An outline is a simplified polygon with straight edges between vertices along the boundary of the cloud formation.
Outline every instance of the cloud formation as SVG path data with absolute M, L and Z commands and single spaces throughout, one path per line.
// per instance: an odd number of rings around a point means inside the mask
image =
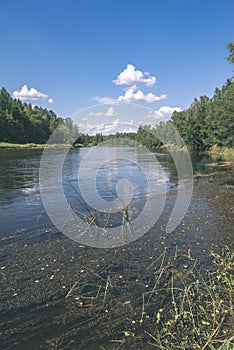
M 79 128 L 82 133 L 87 133 L 90 135 L 94 135 L 98 133 L 102 133 L 103 135 L 107 135 L 118 132 L 137 132 L 138 124 L 134 123 L 134 121 L 132 120 L 126 122 L 121 121 L 118 117 L 112 121 L 113 122 L 94 124 L 90 123 L 84 124 L 79 124 Z
M 48 98 L 48 95 L 44 94 L 45 93 L 40 92 L 34 88 L 28 89 L 27 85 L 24 85 L 21 89 L 20 91 L 14 91 L 13 94 L 14 97 L 23 101 L 26 100 L 37 100 L 44 99 Z
M 123 102 L 127 103 L 132 102 L 141 102 L 152 103 L 157 102 L 168 97 L 165 93 L 158 96 L 151 92 L 145 93 L 140 89 L 138 89 L 138 84 L 144 85 L 147 87 L 151 87 L 155 85 L 156 81 L 156 77 L 151 75 L 147 72 L 143 72 L 135 68 L 132 64 L 128 64 L 126 68 L 118 75 L 117 79 L 113 80 L 112 82 L 117 85 L 126 85 L 128 86 L 125 91 L 125 94 L 120 96 L 115 99 L 108 97 L 95 97 L 96 101 L 103 104 L 112 104 L 118 102 Z
M 34 88 L 28 89 L 27 85 L 25 84 L 19 91 L 17 90 L 13 92 L 13 97 L 22 101 L 29 100 L 33 101 L 40 100 L 44 100 L 48 98 L 48 95 L 44 93 L 40 92 L 36 89 Z M 53 103 L 54 102 L 53 98 L 49 98 L 48 101 L 49 103 Z
M 167 94 L 163 94 L 159 96 L 155 95 L 152 93 L 144 94 L 141 90 L 137 90 L 136 92 L 136 85 L 133 86 L 126 89 L 125 95 L 121 96 L 118 97 L 117 101 L 120 102 L 133 102 L 140 101 L 148 103 L 151 103 L 159 101 L 167 98 Z
M 113 117 L 116 116 L 115 111 L 115 109 L 111 106 L 107 111 L 105 115 L 105 116 L 109 117 Z
M 95 96 L 95 100 L 100 103 L 103 104 L 111 104 L 116 103 L 116 100 L 112 98 L 108 97 L 101 97 L 97 96 L 96 98 Z
M 153 86 L 156 82 L 156 77 L 154 76 L 150 76 L 148 72 L 144 72 L 144 73 L 139 70 L 136 70 L 135 66 L 131 65 L 133 64 L 128 64 L 126 68 L 118 75 L 117 79 L 113 80 L 113 82 L 117 85 L 127 85 L 131 86 L 135 84 L 144 84 L 149 87 Z
M 162 121 L 166 121 L 170 119 L 174 111 L 180 112 L 182 109 L 179 107 L 175 107 L 163 106 L 158 109 L 159 110 L 152 111 L 151 110 L 147 116 L 147 118 L 155 121 L 158 120 Z
M 117 115 L 116 116 L 114 107 L 111 106 L 111 108 L 110 106 L 106 112 L 91 112 L 90 111 L 89 116 L 102 117 L 116 117 Z

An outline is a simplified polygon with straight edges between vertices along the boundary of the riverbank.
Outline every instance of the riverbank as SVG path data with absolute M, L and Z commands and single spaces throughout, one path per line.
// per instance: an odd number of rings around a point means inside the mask
M 37 148 L 39 149 L 47 147 L 71 147 L 71 145 L 67 144 L 53 144 L 55 145 L 29 143 L 23 144 L 12 143 L 4 142 L 0 142 L 0 149 L 9 148 L 21 149 L 19 148 L 26 149 L 24 148 L 31 149 Z M 209 154 L 220 155 L 229 158 L 229 157 L 233 157 L 234 159 L 234 148 L 223 148 L 214 146 L 209 150 L 197 153 L 205 153 Z M 186 148 L 182 148 L 176 147 L 173 145 L 167 144 L 169 145 L 163 145 L 158 148 L 161 149 L 165 149 L 181 151 L 186 150 Z M 97 145 L 92 143 L 86 144 L 77 143 L 72 146 L 78 148 L 87 147 L 91 147 Z M 105 142 L 105 146 L 108 146 L 107 142 Z M 112 141 L 109 146 L 113 145 Z
M 39 226 L 40 218 L 34 219 L 37 223 L 35 227 L 19 230 L 7 236 L 2 233 L 0 238 L 1 308 L 0 334 L 2 347 L 6 349 L 23 350 L 39 349 L 52 350 L 116 350 L 165 349 L 178 350 L 182 345 L 184 349 L 206 349 L 219 348 L 223 344 L 222 350 L 232 349 L 233 319 L 232 295 L 233 291 L 233 221 L 234 207 L 233 190 L 229 185 L 234 176 L 233 165 L 222 167 L 207 167 L 205 174 L 196 174 L 193 197 L 189 209 L 180 225 L 173 233 L 167 235 L 164 230 L 176 198 L 176 189 L 168 193 L 165 209 L 157 225 L 137 241 L 123 247 L 112 249 L 96 249 L 76 243 L 59 233 L 52 225 L 45 228 Z M 229 249 L 224 248 L 227 244 Z
M 227 155 L 234 156 L 234 148 L 229 148 L 223 147 L 213 146 L 208 152 L 210 153 L 214 153 L 222 155 Z
M 214 146 L 213 147 L 207 150 L 203 151 L 195 151 L 192 149 L 188 149 L 192 154 L 193 152 L 199 154 L 207 154 L 221 156 L 225 158 L 226 156 L 228 160 L 230 157 L 234 159 L 234 148 L 230 148 Z M 171 144 L 168 144 L 160 146 L 160 149 L 164 149 L 175 150 L 180 151 L 187 150 L 187 148 L 185 147 L 176 147 L 175 145 Z
M 37 149 L 45 148 L 46 145 L 44 144 L 37 144 L 33 143 L 21 144 L 12 143 L 4 142 L 0 142 L 0 149 L 28 149 L 39 148 Z
M 43 149 L 46 147 L 56 148 L 67 147 L 71 147 L 71 145 L 65 144 L 37 144 L 33 143 L 19 144 L 3 142 L 0 142 L 0 149 Z
M 19 144 L 14 143 L 0 142 L 0 149 L 44 149 L 45 147 L 56 148 L 66 147 L 66 148 L 70 147 L 79 148 L 95 146 L 92 144 L 84 145 L 79 143 L 74 145 L 66 144 L 37 144 L 33 143 Z
M 201 153 L 205 153 L 216 156 L 221 156 L 223 160 L 228 160 L 233 159 L 234 161 L 234 148 L 220 147 L 213 146 L 210 150 L 208 150 Z

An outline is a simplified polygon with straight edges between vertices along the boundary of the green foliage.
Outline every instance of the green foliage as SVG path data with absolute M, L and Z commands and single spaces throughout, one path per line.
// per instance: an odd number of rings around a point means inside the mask
M 174 112 L 171 121 L 162 122 L 155 126 L 147 125 L 139 126 L 137 133 L 117 133 L 113 135 L 105 136 L 99 133 L 94 136 L 79 133 L 78 128 L 73 122 L 71 118 L 62 119 L 57 117 L 53 111 L 29 104 L 22 104 L 20 100 L 12 99 L 4 87 L 0 91 L 0 142 L 15 143 L 23 144 L 28 143 L 42 144 L 47 142 L 54 131 L 56 131 L 49 143 L 68 144 L 72 144 L 78 146 L 85 146 L 96 145 L 109 140 L 116 140 L 117 144 L 120 138 L 134 140 L 139 144 L 151 148 L 157 148 L 164 145 L 183 148 L 183 141 L 188 148 L 197 151 L 202 151 L 212 149 L 227 149 L 234 148 L 234 79 L 232 78 L 227 80 L 221 89 L 216 88 L 213 98 L 201 95 L 200 99 L 196 99 L 188 109 L 181 112 Z M 227 45 L 229 52 L 227 59 L 230 63 L 234 63 L 234 44 L 230 41 Z
M 174 112 L 172 119 L 173 122 L 187 146 L 196 151 L 201 151 L 217 147 L 220 148 L 234 148 L 234 142 L 234 80 L 233 79 L 228 79 L 221 89 L 216 88 L 214 95 L 210 100 L 207 96 L 201 96 L 199 100 L 195 99 L 192 105 L 188 109 L 181 112 Z M 229 55 L 227 59 L 230 63 L 234 64 L 234 44 L 230 42 L 226 45 L 229 50 Z
M 234 148 L 234 142 L 234 80 L 229 78 L 224 86 L 220 89 L 216 88 L 214 95 L 210 100 L 207 96 L 202 96 L 199 100 L 195 99 L 192 105 L 188 109 L 181 112 L 174 112 L 172 119 L 173 123 L 180 133 L 180 134 L 187 146 L 194 150 L 201 151 L 209 149 L 215 146 L 221 147 Z
M 216 88 L 213 98 L 201 95 L 200 99 L 196 99 L 188 109 L 181 112 L 174 112 L 171 120 L 166 122 L 162 122 L 155 126 L 147 125 L 139 126 L 137 133 L 118 133 L 106 136 L 99 134 L 94 136 L 84 135 L 79 136 L 77 143 L 87 146 L 91 144 L 96 145 L 111 139 L 130 139 L 135 141 L 140 145 L 150 148 L 157 148 L 163 145 L 180 148 L 184 148 L 184 144 L 190 149 L 196 151 L 202 151 L 212 149 L 229 149 L 234 148 L 234 79 L 228 79 L 221 89 Z
M 78 129 L 76 125 L 75 126 L 70 118 L 63 119 L 56 116 L 56 115 L 52 110 L 48 110 L 41 107 L 35 106 L 34 107 L 30 104 L 22 103 L 20 100 L 12 99 L 10 95 L 4 87 L 0 91 L 0 142 L 15 143 L 23 144 L 28 143 L 42 144 L 46 143 L 55 129 L 60 125 L 60 138 L 56 142 L 64 144 L 72 142 L 78 137 Z
M 154 303 L 157 305 L 153 316 L 155 320 L 155 332 L 152 334 L 147 333 L 151 341 L 151 345 L 158 349 L 164 350 L 169 349 L 199 350 L 212 349 L 226 350 L 234 348 L 233 323 L 234 312 L 233 308 L 234 286 L 234 252 L 225 247 L 221 254 L 211 253 L 213 260 L 213 270 L 206 273 L 196 270 L 191 258 L 188 258 L 187 265 L 188 271 L 181 273 L 177 260 L 173 261 L 168 267 L 161 266 L 160 274 L 157 280 L 157 288 L 151 292 L 147 292 L 146 297 L 150 295 L 150 304 L 143 307 L 146 312 L 152 313 L 151 304 Z M 165 277 L 167 282 L 165 286 Z
M 228 61 L 233 64 L 234 62 L 234 43 L 230 42 L 227 44 L 227 48 L 229 49 L 229 56 L 227 58 Z

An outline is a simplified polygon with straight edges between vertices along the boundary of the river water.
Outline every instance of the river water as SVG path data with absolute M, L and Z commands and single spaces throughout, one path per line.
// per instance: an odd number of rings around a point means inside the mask
M 107 156 L 103 157 L 101 166 L 97 159 L 95 154 L 88 158 L 86 155 L 90 153 L 90 149 L 72 149 L 68 154 L 63 165 L 63 186 L 67 199 L 77 213 L 88 214 L 88 209 L 81 195 L 78 182 L 78 171 L 82 162 L 82 186 L 86 199 L 92 200 L 95 191 L 90 186 L 90 177 L 95 179 L 97 192 L 102 199 L 110 203 L 110 207 L 113 209 L 111 202 L 116 199 L 116 184 L 121 180 L 127 180 L 126 189 L 131 187 L 131 196 L 134 203 L 138 203 L 138 210 L 143 205 L 147 194 L 147 187 L 149 183 L 156 183 L 150 190 L 163 194 L 175 187 L 177 180 L 176 170 L 174 169 L 172 160 L 167 153 L 163 152 L 154 154 L 150 152 L 139 150 L 133 147 L 101 147 L 98 153 L 106 153 Z M 44 227 L 51 226 L 51 223 L 46 213 L 41 200 L 39 184 L 39 172 L 42 150 L 0 150 L 0 205 L 1 237 L 18 234 L 16 233 L 29 230 Z M 59 150 L 54 150 L 52 155 L 53 159 L 60 156 Z M 48 178 L 48 191 L 51 184 Z
M 0 335 L 3 348 L 20 350 L 35 349 L 116 349 L 115 345 L 105 341 L 122 335 L 123 331 L 136 325 L 131 321 L 142 314 L 142 293 L 155 285 L 154 273 L 166 248 L 171 257 L 181 254 L 181 271 L 188 269 L 188 255 L 192 264 L 199 263 L 204 270 L 209 264 L 209 250 L 217 250 L 224 244 L 231 246 L 233 242 L 233 212 L 229 209 L 233 203 L 233 169 L 224 166 L 218 170 L 205 164 L 223 160 L 219 155 L 215 158 L 205 155 L 191 155 L 194 172 L 203 174 L 194 178 L 194 190 L 189 207 L 176 228 L 172 231 L 165 231 L 180 191 L 186 197 L 181 197 L 186 203 L 188 192 L 183 177 L 178 175 L 174 160 L 180 158 L 182 165 L 185 158 L 184 152 L 170 155 L 165 149 L 152 152 L 143 148 L 129 147 L 104 147 L 71 149 L 64 158 L 64 150 L 54 149 L 47 160 L 48 177 L 43 180 L 44 201 L 49 198 L 50 212 L 45 210 L 41 197 L 39 178 L 42 150 L 12 150 L 8 149 L 0 150 L 0 274 L 1 278 L 0 291 L 1 298 L 0 307 L 2 314 L 0 325 Z M 131 230 L 127 240 L 118 241 L 115 235 L 111 242 L 113 249 L 96 249 L 106 245 L 81 226 L 95 224 L 95 228 L 109 231 L 122 226 L 129 228 L 144 211 L 149 198 L 150 202 L 146 223 L 143 217 L 133 229 L 140 232 L 136 238 Z M 69 221 L 76 214 L 83 231 L 80 235 L 66 234 L 71 228 L 61 215 L 70 210 Z M 88 303 L 89 299 L 79 297 L 92 294 L 93 305 Z M 109 278 L 113 285 L 111 294 L 107 293 Z M 60 202 L 60 193 L 64 194 L 66 202 Z M 84 244 L 83 237 L 89 234 L 89 240 Z M 155 207 L 159 208 L 159 212 L 152 211 Z M 54 226 L 55 221 L 62 230 Z M 66 231 L 64 235 L 58 231 Z M 60 161 L 62 166 L 58 167 Z
M 133 224 L 139 215 L 140 221 L 136 221 L 134 232 L 139 228 L 139 234 L 113 244 L 115 246 L 125 244 L 140 237 L 156 224 L 160 216 L 163 221 L 170 220 L 160 213 L 166 208 L 175 205 L 170 194 L 177 195 L 183 186 L 183 175 L 186 170 L 183 164 L 184 160 L 188 161 L 183 152 L 170 153 L 163 150 L 152 152 L 145 148 L 127 147 L 97 147 L 65 150 L 66 158 L 63 150 L 57 149 L 51 150 L 46 159 L 46 170 L 43 175 L 43 179 L 44 205 L 41 197 L 39 179 L 39 173 L 41 162 L 42 150 L 31 149 L 27 150 L 20 149 L 16 150 L 5 149 L 0 151 L 0 237 L 4 240 L 9 237 L 17 239 L 23 238 L 27 240 L 27 235 L 37 231 L 56 226 L 58 230 L 76 241 L 90 246 L 105 247 L 105 243 L 92 242 L 91 235 L 86 241 L 69 231 L 69 227 L 63 230 L 64 221 L 71 220 L 65 213 L 71 208 L 72 215 L 79 219 L 73 224 L 82 227 L 82 232 L 86 230 L 87 223 L 98 223 L 99 227 L 108 229 L 121 226 L 126 215 Z M 204 165 L 215 160 L 211 156 L 205 155 L 192 155 L 191 159 L 194 172 L 212 172 Z M 189 205 L 190 199 L 189 195 L 183 197 L 178 205 L 183 206 L 183 201 L 187 200 Z M 175 160 L 183 170 L 178 179 L 178 170 L 175 165 Z M 190 192 L 192 189 L 194 174 L 190 173 Z M 183 212 L 175 227 L 179 224 L 186 212 L 186 204 Z M 146 206 L 149 196 L 151 201 L 150 205 Z M 228 173 L 223 172 L 223 181 Z M 60 200 L 60 191 L 65 196 Z M 218 161 L 223 160 L 219 155 Z M 151 220 L 152 216 L 156 218 Z

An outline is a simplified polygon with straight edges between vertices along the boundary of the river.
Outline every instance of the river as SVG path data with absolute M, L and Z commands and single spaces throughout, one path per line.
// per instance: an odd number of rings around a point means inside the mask
M 166 249 L 170 259 L 180 254 L 183 268 L 187 269 L 186 256 L 205 270 L 209 265 L 209 250 L 218 250 L 225 244 L 232 246 L 233 239 L 233 168 L 228 166 L 218 167 L 206 165 L 215 161 L 223 162 L 222 156 L 191 155 L 193 169 L 198 175 L 192 176 L 194 189 L 191 199 L 183 177 L 179 175 L 174 162 L 180 152 L 170 154 L 165 150 L 150 151 L 142 148 L 130 147 L 105 147 L 70 149 L 65 158 L 62 150 L 54 149 L 47 160 L 48 179 L 43 178 L 44 204 L 41 196 L 39 179 L 42 151 L 34 149 L 0 150 L 0 227 L 1 321 L 0 325 L 3 349 L 37 349 L 115 349 L 113 343 L 108 343 L 106 339 L 113 339 L 142 310 L 142 293 L 154 283 L 152 270 L 160 261 L 160 257 Z M 179 203 L 183 211 L 189 199 L 189 207 L 172 231 L 166 229 L 180 192 L 184 199 Z M 64 221 L 63 217 L 68 209 L 72 212 L 66 218 L 78 217 L 79 221 L 74 221 L 77 233 L 71 232 L 73 226 Z M 113 236 L 107 242 L 100 236 L 104 231 Z M 92 225 L 96 231 L 101 230 L 99 236 L 93 236 Z M 60 191 L 65 199 L 65 208 L 60 201 Z M 134 304 L 128 315 L 125 308 Z M 184 156 L 182 152 L 179 157 L 183 163 Z M 109 294 L 110 280 L 113 286 Z M 63 176 L 60 182 L 59 170 Z M 57 166 L 62 159 L 62 167 Z M 79 235 L 79 222 L 82 229 Z M 141 221 L 136 221 L 141 214 Z M 135 327 L 135 320 L 130 326 Z

